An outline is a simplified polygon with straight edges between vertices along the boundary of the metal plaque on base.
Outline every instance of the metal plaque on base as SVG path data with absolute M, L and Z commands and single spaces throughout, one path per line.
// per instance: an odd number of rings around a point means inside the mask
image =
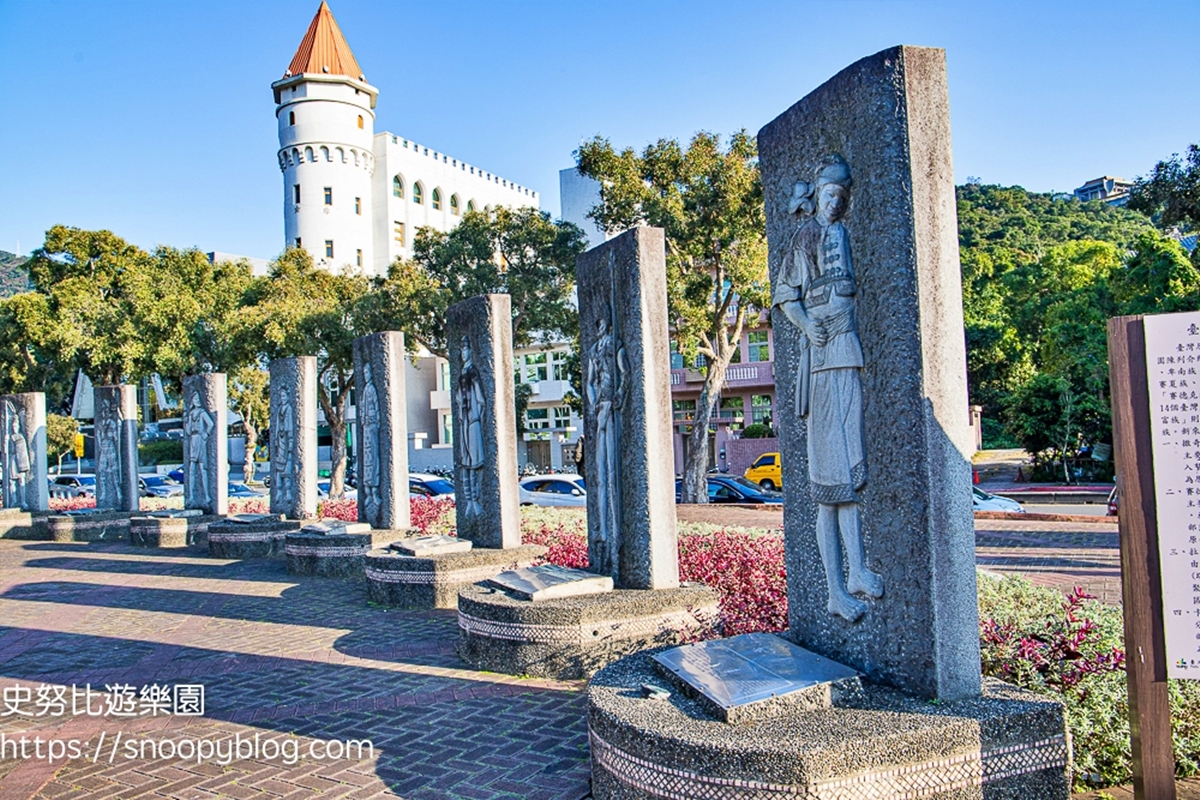
M 613 588 L 613 578 L 581 570 L 551 565 L 543 565 L 503 572 L 489 580 L 490 584 L 510 592 L 519 598 L 534 601 L 556 599 L 575 596 L 611 592 Z

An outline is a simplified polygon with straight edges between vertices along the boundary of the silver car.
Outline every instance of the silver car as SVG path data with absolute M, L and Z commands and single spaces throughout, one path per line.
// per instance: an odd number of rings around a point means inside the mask
M 583 477 L 577 474 L 557 474 L 526 477 L 519 482 L 519 502 L 523 505 L 558 506 L 586 506 L 586 487 Z

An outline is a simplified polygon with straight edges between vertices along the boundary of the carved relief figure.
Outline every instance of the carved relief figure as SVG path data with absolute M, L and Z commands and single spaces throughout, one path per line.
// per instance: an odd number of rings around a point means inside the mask
M 775 286 L 773 304 L 802 332 L 800 368 L 796 377 L 795 413 L 808 421 L 807 450 L 810 494 L 818 506 L 817 541 L 827 579 L 829 612 L 855 622 L 868 608 L 855 594 L 878 599 L 884 592 L 882 576 L 866 568 L 857 493 L 868 482 L 864 440 L 861 374 L 863 358 L 856 322 L 856 284 L 847 231 L 842 221 L 848 210 L 852 177 L 847 163 L 836 155 L 821 168 L 814 184 L 800 182 L 794 187 L 788 210 L 802 221 L 787 248 L 780 277 Z M 848 563 L 848 578 L 843 580 L 842 550 Z
M 6 457 L 3 467 L 4 488 L 3 505 L 10 507 L 25 507 L 24 490 L 31 475 L 32 463 L 28 439 L 23 428 L 21 416 L 15 405 L 10 401 L 5 403 L 5 445 L 4 449 Z
M 278 486 L 278 496 L 285 505 L 296 502 L 296 472 L 295 455 L 296 429 L 295 408 L 288 386 L 284 386 L 276 394 L 274 400 L 278 401 L 277 430 L 272 431 L 271 452 L 274 484 Z
M 380 446 L 380 413 L 378 395 L 375 385 L 371 363 L 368 359 L 363 365 L 363 390 L 360 410 L 363 440 L 362 455 L 362 477 L 360 489 L 364 494 L 364 506 L 368 520 L 375 520 L 382 506 L 381 491 Z
M 594 444 L 596 474 L 590 481 L 588 489 L 596 493 L 601 511 L 599 523 L 598 538 L 601 542 L 613 541 L 620 519 L 618 496 L 619 478 L 619 439 L 620 413 L 626 388 L 627 358 L 624 346 L 613 334 L 610 318 L 613 310 L 609 308 L 597 320 L 597 339 L 588 353 L 586 390 L 589 403 L 596 412 L 596 440 Z
M 197 391 L 192 394 L 190 406 L 185 416 L 184 427 L 188 445 L 188 456 L 185 468 L 185 476 L 189 486 L 192 503 L 207 507 L 212 503 L 209 472 L 208 451 L 209 438 L 215 427 L 215 417 L 203 408 L 201 394 Z
M 123 484 L 121 477 L 121 467 L 119 453 L 122 416 L 118 401 L 115 397 L 106 394 L 97 413 L 96 448 L 96 466 L 97 498 L 103 496 L 119 504 L 122 500 L 121 491 Z
M 459 451 L 464 493 L 466 503 L 465 512 L 472 515 L 482 514 L 483 510 L 480 500 L 480 479 L 485 460 L 483 433 L 484 393 L 481 374 L 473 359 L 473 355 L 468 338 L 464 336 L 461 341 L 462 369 L 459 378 L 457 396 L 458 408 L 455 417 L 460 422 Z

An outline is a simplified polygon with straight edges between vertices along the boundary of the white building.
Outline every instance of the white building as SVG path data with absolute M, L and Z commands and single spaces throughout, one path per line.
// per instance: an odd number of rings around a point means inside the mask
M 409 257 L 416 229 L 427 226 L 442 231 L 452 228 L 467 210 L 498 206 L 539 206 L 537 192 L 473 165 L 390 132 L 374 133 L 375 109 L 380 90 L 368 83 L 327 4 L 323 0 L 283 77 L 273 83 L 280 147 L 277 158 L 283 175 L 285 246 L 302 246 L 312 255 L 315 263 L 334 269 L 347 264 L 373 274 L 383 274 L 396 257 Z

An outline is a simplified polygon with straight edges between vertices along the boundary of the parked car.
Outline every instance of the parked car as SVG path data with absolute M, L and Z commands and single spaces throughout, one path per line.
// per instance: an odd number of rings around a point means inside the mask
M 746 479 L 755 483 L 763 489 L 772 490 L 782 489 L 781 455 L 779 452 L 763 453 L 743 474 Z
M 50 495 L 57 497 L 95 497 L 95 476 L 90 474 L 78 474 L 76 475 L 60 475 L 53 478 L 50 482 Z
M 781 492 L 764 489 L 758 484 L 744 477 L 724 475 L 708 475 L 707 480 L 708 499 L 710 503 L 780 504 L 784 501 Z M 677 479 L 676 484 L 676 502 L 680 502 L 682 494 L 682 479 Z
M 324 499 L 328 497 L 331 483 L 330 480 L 320 480 L 317 485 L 318 487 L 318 497 Z M 343 490 L 343 499 L 348 500 L 357 500 L 357 490 L 353 488 L 344 485 Z
M 453 499 L 455 492 L 455 487 L 451 481 L 437 475 L 426 473 L 409 473 L 409 491 L 411 496 L 418 496 L 436 498 L 440 498 L 448 496 Z
M 253 489 L 240 482 L 230 482 L 228 485 L 228 498 L 262 498 L 267 496 L 266 492 Z
M 181 484 L 184 482 L 184 473 L 182 467 L 180 467 L 170 471 L 167 475 L 167 477 Z
M 1026 509 L 1019 503 L 1012 499 L 991 494 L 972 486 L 974 511 L 996 511 L 1016 513 L 1026 513 Z
M 184 495 L 184 486 L 166 476 L 156 475 L 139 476 L 139 496 L 164 498 L 180 496 Z
M 586 506 L 586 486 L 582 476 L 568 473 L 546 476 L 536 476 L 524 478 L 519 481 L 519 502 L 523 505 L 558 506 Z
M 1116 486 L 1114 486 L 1109 495 L 1107 501 L 1107 516 L 1118 516 L 1119 505 L 1118 496 L 1118 491 Z

